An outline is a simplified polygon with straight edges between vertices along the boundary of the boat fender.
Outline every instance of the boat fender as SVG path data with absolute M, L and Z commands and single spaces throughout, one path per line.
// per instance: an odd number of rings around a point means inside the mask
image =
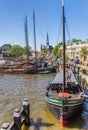
M 58 99 L 65 98 L 65 99 L 69 98 L 69 93 L 65 92 L 60 92 L 57 97 Z

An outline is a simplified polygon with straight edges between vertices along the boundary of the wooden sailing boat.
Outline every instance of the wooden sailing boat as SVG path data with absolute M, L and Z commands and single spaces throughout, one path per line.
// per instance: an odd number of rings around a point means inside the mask
M 84 100 L 84 93 L 81 86 L 80 85 L 77 80 L 75 76 L 70 68 L 66 68 L 65 59 L 65 24 L 64 7 L 64 0 L 62 0 L 62 11 L 63 27 L 62 25 L 63 33 L 63 66 L 62 68 L 64 69 L 59 70 L 56 75 L 52 82 L 51 81 L 48 85 L 46 94 L 45 99 L 47 104 L 49 108 L 57 118 L 58 120 L 63 126 L 67 124 L 72 117 L 74 115 L 82 109 L 82 107 Z
M 35 19 L 35 11 L 33 9 L 33 23 L 34 37 L 34 45 L 35 59 L 35 70 L 38 72 L 36 73 L 43 74 L 51 73 L 55 70 L 53 66 L 45 66 L 47 67 L 43 66 L 42 68 L 42 62 L 39 68 L 39 65 L 38 67 L 39 60 L 37 56 L 36 45 L 36 32 Z

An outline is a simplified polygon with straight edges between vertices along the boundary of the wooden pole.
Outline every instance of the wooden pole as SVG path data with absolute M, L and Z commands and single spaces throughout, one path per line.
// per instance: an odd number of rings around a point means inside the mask
M 36 34 L 35 21 L 35 11 L 33 9 L 33 23 L 34 35 L 34 41 L 35 53 L 35 58 L 36 64 L 37 66 L 37 61 L 36 57 L 37 59 L 36 50 Z
M 1 130 L 10 130 L 9 123 L 4 123 L 1 128 Z
M 62 0 L 62 21 L 63 25 L 62 23 L 63 35 L 63 91 L 62 89 L 63 93 L 65 91 L 66 79 L 66 75 L 65 70 L 66 72 L 65 65 L 66 64 L 65 57 L 66 54 L 65 53 L 66 48 L 65 41 L 65 21 L 64 8 L 64 0 Z
M 17 130 L 21 130 L 21 114 L 19 109 L 15 109 L 14 114 L 14 124 L 17 128 Z
M 26 124 L 29 125 L 30 125 L 30 105 L 28 99 L 25 98 L 23 101 L 23 109 L 26 115 L 25 114 L 26 118 Z
M 29 47 L 28 34 L 28 25 L 27 20 L 27 16 L 25 16 L 25 24 L 24 22 L 25 30 L 25 36 L 26 48 L 27 59 L 27 63 L 29 63 Z

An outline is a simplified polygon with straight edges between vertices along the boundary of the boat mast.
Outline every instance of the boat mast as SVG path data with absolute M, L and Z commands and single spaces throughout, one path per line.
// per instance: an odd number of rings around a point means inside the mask
M 25 20 L 24 24 L 25 28 L 25 36 L 26 48 L 27 60 L 27 64 L 29 61 L 29 50 L 28 37 L 28 29 L 27 20 L 27 16 L 25 16 Z
M 36 59 L 36 36 L 35 23 L 35 13 L 33 9 L 33 23 L 34 35 L 34 41 L 35 53 L 35 61 Z
M 63 36 L 63 91 L 62 89 L 63 93 L 65 90 L 66 78 L 65 71 L 66 73 L 65 68 L 65 48 L 66 50 L 65 43 L 65 21 L 64 8 L 64 0 L 62 0 L 62 22 Z

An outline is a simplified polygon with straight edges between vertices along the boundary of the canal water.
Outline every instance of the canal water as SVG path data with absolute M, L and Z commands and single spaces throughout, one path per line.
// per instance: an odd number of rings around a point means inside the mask
M 31 75 L 24 75 L 26 74 L 20 75 L 21 74 L 17 75 L 16 74 L 10 75 L 4 74 L 0 74 L 0 127 L 1 129 L 1 125 L 6 122 L 11 123 L 13 120 L 13 113 L 16 108 L 21 109 L 23 100 L 26 96 L 30 102 L 30 107 L 31 105 L 30 111 L 30 115 L 33 126 L 28 129 L 31 130 L 88 130 L 88 99 L 87 97 L 84 103 L 83 111 L 81 114 L 77 115 L 76 114 L 74 118 L 67 126 L 63 127 L 60 125 L 54 115 L 49 111 L 47 106 L 46 105 L 44 98 L 46 91 L 46 87 L 48 82 L 53 78 L 55 74 L 51 74 L 43 75 L 45 74 Z M 86 94 L 88 95 L 88 90 L 86 90 Z

